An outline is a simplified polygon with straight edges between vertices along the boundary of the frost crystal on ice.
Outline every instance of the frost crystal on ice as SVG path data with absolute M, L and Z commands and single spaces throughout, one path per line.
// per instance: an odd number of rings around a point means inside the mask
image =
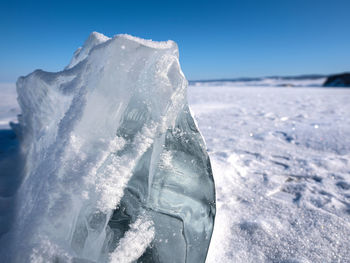
M 212 233 L 215 211 L 215 199 L 214 184 L 209 160 L 203 140 L 189 110 L 186 96 L 187 82 L 179 66 L 178 49 L 174 41 L 155 42 L 126 35 L 118 35 L 110 39 L 98 33 L 92 33 L 82 48 L 76 51 L 70 64 L 62 72 L 52 73 L 38 70 L 25 77 L 21 77 L 17 82 L 18 100 L 23 113 L 20 119 L 22 149 L 26 156 L 23 182 L 18 193 L 18 212 L 11 245 L 14 262 L 27 262 L 29 258 L 34 262 L 134 262 L 204 262 Z

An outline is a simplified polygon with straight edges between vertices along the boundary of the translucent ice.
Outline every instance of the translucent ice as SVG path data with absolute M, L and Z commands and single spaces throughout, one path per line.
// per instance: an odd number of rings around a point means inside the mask
M 118 35 L 111 39 L 97 33 L 92 33 L 82 48 L 76 51 L 71 62 L 64 71 L 53 73 L 38 70 L 25 77 L 21 77 L 17 82 L 18 100 L 23 113 L 20 118 L 21 136 L 21 146 L 26 158 L 22 185 L 18 191 L 16 220 L 13 227 L 12 240 L 8 245 L 7 261 L 16 262 L 79 262 L 204 262 L 212 233 L 215 211 L 215 193 L 210 163 L 203 140 L 191 115 L 186 98 L 187 82 L 179 66 L 178 49 L 174 42 L 155 42 L 126 35 Z

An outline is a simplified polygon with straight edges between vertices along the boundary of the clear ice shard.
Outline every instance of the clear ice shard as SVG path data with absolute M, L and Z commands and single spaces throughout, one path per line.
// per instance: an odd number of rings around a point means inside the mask
M 215 190 L 211 167 L 205 144 L 190 112 L 186 96 L 187 82 L 180 68 L 178 49 L 174 41 L 156 42 L 125 35 L 117 35 L 111 39 L 94 31 L 82 47 L 76 51 L 71 62 L 63 71 L 54 73 L 37 70 L 25 77 L 19 78 L 17 82 L 18 99 L 22 112 L 19 121 L 21 136 L 21 149 L 26 158 L 23 173 L 23 181 L 17 195 L 17 213 L 7 250 L 10 255 L 8 262 L 191 262 L 204 262 L 212 234 L 215 214 Z

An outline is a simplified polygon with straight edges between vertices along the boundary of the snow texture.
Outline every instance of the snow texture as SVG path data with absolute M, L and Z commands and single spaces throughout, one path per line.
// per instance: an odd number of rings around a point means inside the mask
M 217 213 L 212 241 L 206 262 L 350 262 L 350 110 L 350 90 L 345 89 L 265 87 L 201 86 L 189 86 L 189 103 L 205 139 L 212 162 L 217 194 Z
M 15 201 L 12 194 L 7 204 L 16 204 L 15 211 L 10 214 L 14 220 L 12 226 L 3 227 L 0 247 L 2 259 L 8 262 L 129 262 L 135 261 L 170 262 L 204 262 L 212 233 L 215 211 L 215 191 L 209 159 L 204 142 L 190 113 L 186 99 L 187 82 L 180 68 L 177 45 L 173 41 L 155 42 L 126 35 L 118 35 L 110 39 L 94 31 L 82 47 L 76 51 L 71 62 L 64 71 L 53 73 L 38 70 L 17 80 L 18 103 L 22 111 L 18 125 L 13 126 L 20 141 L 20 156 L 24 157 L 20 184 Z M 6 156 L 5 161 L 14 160 L 12 156 Z

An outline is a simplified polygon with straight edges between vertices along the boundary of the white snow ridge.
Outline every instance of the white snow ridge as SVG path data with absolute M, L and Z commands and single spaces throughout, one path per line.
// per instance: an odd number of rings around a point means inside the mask
M 215 212 L 215 190 L 210 164 L 205 145 L 189 111 L 186 95 L 187 82 L 179 66 L 177 45 L 173 41 L 155 42 L 121 34 L 110 39 L 94 31 L 82 47 L 76 51 L 70 64 L 62 72 L 52 73 L 37 70 L 25 77 L 19 78 L 17 82 L 18 101 L 22 112 L 17 130 L 24 159 L 23 180 L 17 192 L 14 221 L 10 230 L 1 237 L 0 256 L 6 262 L 132 262 L 136 260 L 159 262 L 201 262 L 205 260 L 212 232 Z

